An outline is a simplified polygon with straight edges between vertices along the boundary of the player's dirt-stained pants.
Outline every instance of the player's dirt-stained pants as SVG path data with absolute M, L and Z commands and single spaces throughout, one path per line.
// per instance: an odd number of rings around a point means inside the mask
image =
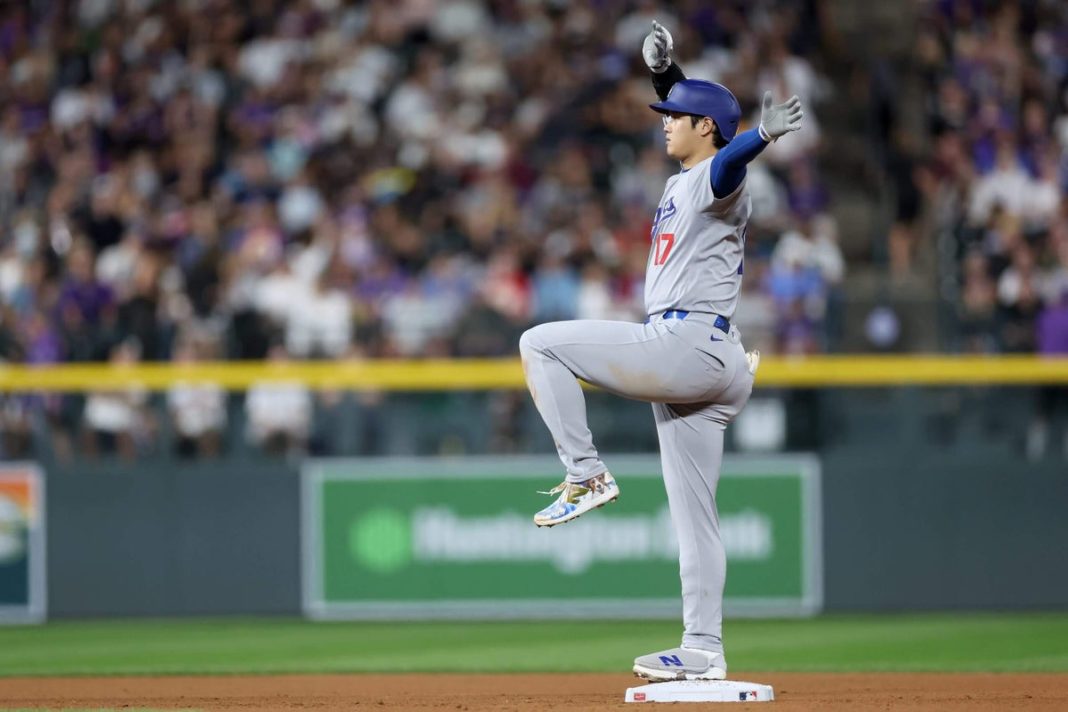
M 683 646 L 722 652 L 722 599 L 726 567 L 715 497 L 720 472 L 725 427 L 746 404 L 754 383 L 736 327 L 726 333 L 714 326 L 716 315 L 691 312 L 685 319 L 666 319 L 656 314 L 645 324 L 608 321 L 582 320 L 542 324 L 523 333 L 520 346 L 527 382 L 537 407 L 552 434 L 570 481 L 579 482 L 608 470 L 595 449 L 587 422 L 585 400 L 577 378 L 623 397 L 652 402 L 658 431 L 664 480 L 680 552 L 684 631 Z

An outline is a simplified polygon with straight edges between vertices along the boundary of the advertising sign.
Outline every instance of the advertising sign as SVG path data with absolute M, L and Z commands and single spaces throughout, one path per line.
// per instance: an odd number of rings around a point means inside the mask
M 46 609 L 45 571 L 45 516 L 44 479 L 39 469 L 33 464 L 7 463 L 0 465 L 0 623 L 37 622 L 44 620 Z
M 551 530 L 534 527 L 531 516 L 551 500 L 536 491 L 549 489 L 562 478 L 556 458 L 488 457 L 453 459 L 414 459 L 320 460 L 308 462 L 303 473 L 303 588 L 305 613 L 314 618 L 558 617 L 562 614 L 588 617 L 677 616 L 681 610 L 677 544 L 656 457 L 612 457 L 612 471 L 621 487 L 620 500 Z M 821 526 L 818 461 L 805 455 L 773 458 L 727 457 L 717 495 L 721 534 L 729 562 L 724 606 L 728 615 L 810 615 L 822 606 Z

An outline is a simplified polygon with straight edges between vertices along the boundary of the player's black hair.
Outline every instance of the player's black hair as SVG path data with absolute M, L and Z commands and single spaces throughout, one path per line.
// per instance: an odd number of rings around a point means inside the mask
M 729 142 L 725 139 L 719 129 L 718 125 L 714 125 L 713 134 L 713 144 L 717 149 L 721 149 L 726 146 Z
M 716 149 L 721 149 L 727 145 L 728 141 L 723 137 L 717 124 L 713 121 L 713 144 Z M 690 117 L 692 128 L 696 128 L 698 122 L 705 117 L 694 115 L 690 115 Z

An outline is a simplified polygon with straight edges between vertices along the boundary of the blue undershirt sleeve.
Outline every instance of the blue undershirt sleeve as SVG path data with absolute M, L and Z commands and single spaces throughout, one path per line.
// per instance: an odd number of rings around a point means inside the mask
M 752 129 L 739 134 L 726 146 L 718 151 L 712 162 L 710 173 L 713 193 L 716 198 L 723 198 L 734 192 L 746 177 L 746 166 L 768 145 L 761 137 L 757 129 Z

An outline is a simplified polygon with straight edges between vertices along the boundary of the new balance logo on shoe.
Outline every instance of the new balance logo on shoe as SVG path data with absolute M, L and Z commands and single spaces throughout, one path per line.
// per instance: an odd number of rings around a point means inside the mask
M 690 649 L 683 647 L 660 651 L 636 658 L 633 670 L 639 677 L 656 681 L 685 680 L 721 680 L 726 678 L 726 666 L 721 653 Z

